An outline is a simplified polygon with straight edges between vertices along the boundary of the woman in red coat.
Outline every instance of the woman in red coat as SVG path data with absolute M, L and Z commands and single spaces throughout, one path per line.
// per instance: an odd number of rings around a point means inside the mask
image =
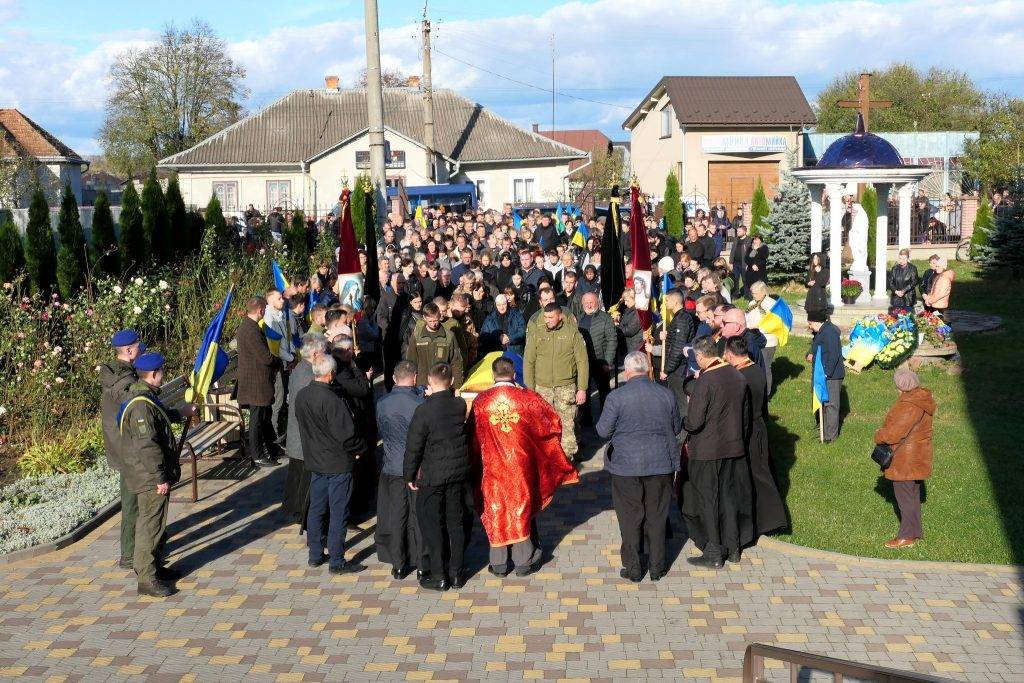
M 931 476 L 933 456 L 932 441 L 933 417 L 936 407 L 931 391 L 920 386 L 919 377 L 911 370 L 903 368 L 895 373 L 894 380 L 900 396 L 889 411 L 884 424 L 875 434 L 875 444 L 889 444 L 893 450 L 892 464 L 884 471 L 885 478 L 892 481 L 895 496 L 899 509 L 900 527 L 896 537 L 884 543 L 887 548 L 901 548 L 913 546 L 916 540 L 923 537 L 921 518 L 921 482 Z

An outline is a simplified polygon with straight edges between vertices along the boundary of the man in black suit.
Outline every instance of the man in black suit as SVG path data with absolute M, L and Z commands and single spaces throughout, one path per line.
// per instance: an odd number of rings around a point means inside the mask
M 840 425 L 840 409 L 842 385 L 845 373 L 841 348 L 841 335 L 838 327 L 834 325 L 823 311 L 808 311 L 808 325 L 814 336 L 810 349 L 806 359 L 813 366 L 815 355 L 820 348 L 829 399 L 823 405 L 823 438 L 826 443 L 832 442 L 838 437 Z

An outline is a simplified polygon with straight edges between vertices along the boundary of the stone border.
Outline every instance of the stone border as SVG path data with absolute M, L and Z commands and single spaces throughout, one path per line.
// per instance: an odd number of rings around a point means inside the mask
M 89 519 L 85 521 L 67 534 L 55 540 L 8 553 L 0 556 L 0 565 L 13 563 L 43 555 L 62 549 L 82 539 L 121 510 L 120 496 L 113 501 L 100 509 Z
M 879 568 L 896 568 L 912 571 L 936 570 L 946 572 L 991 573 L 1006 573 L 1016 575 L 1024 575 L 1024 566 L 952 562 L 921 560 L 903 560 L 857 556 L 798 545 L 779 540 L 768 536 L 761 536 L 756 546 L 785 554 L 845 564 L 854 564 Z

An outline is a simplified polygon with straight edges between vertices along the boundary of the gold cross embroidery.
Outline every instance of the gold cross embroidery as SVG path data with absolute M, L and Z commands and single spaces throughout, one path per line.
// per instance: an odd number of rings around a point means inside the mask
M 520 416 L 515 410 L 508 398 L 503 396 L 495 401 L 493 409 L 489 415 L 489 422 L 493 425 L 497 425 L 505 433 L 510 433 L 512 430 L 512 424 L 516 424 L 520 421 Z

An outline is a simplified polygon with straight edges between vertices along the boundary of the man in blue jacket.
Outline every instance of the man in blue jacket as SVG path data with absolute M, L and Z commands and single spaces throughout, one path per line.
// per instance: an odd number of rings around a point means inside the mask
M 651 381 L 648 376 L 650 368 L 646 354 L 636 351 L 627 355 L 624 361 L 626 383 L 610 393 L 596 428 L 599 435 L 611 441 L 606 452 L 606 469 L 612 476 L 613 505 L 618 519 L 622 539 L 620 576 L 634 582 L 640 582 L 644 573 L 640 558 L 641 543 L 646 537 L 651 581 L 659 581 L 666 573 L 666 528 L 674 474 L 679 464 L 679 448 L 676 437 L 682 429 L 682 420 L 673 391 Z
M 823 404 L 823 438 L 826 443 L 832 442 L 838 437 L 840 425 L 841 394 L 843 381 L 845 377 L 845 367 L 843 363 L 841 336 L 839 328 L 831 322 L 823 311 L 808 311 L 808 325 L 814 336 L 806 361 L 813 365 L 817 350 L 821 348 L 822 365 L 825 373 L 829 399 Z
M 415 513 L 415 492 L 407 488 L 403 475 L 404 458 L 409 427 L 415 410 L 425 399 L 417 384 L 418 367 L 411 361 L 400 361 L 395 368 L 393 389 L 377 402 L 376 413 L 378 432 L 382 441 L 382 453 L 377 498 L 378 517 L 375 534 L 376 551 L 380 561 L 392 565 L 392 577 L 399 581 L 406 576 L 412 565 L 421 570 L 427 569 L 421 559 L 421 541 Z

